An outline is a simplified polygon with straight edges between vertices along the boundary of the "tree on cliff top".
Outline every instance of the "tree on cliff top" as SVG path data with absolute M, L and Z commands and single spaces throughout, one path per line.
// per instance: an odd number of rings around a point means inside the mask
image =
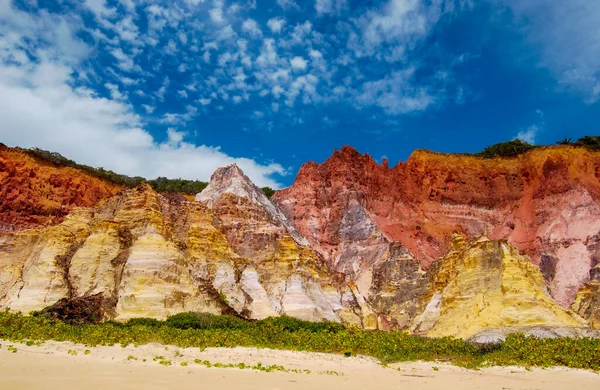
M 600 136 L 584 136 L 575 142 L 574 145 L 583 146 L 589 149 L 596 150 L 600 150 Z
M 487 147 L 481 152 L 474 154 L 478 156 L 486 158 L 491 158 L 505 156 L 515 156 L 525 152 L 532 149 L 537 147 L 526 142 L 517 139 L 511 141 L 495 144 Z

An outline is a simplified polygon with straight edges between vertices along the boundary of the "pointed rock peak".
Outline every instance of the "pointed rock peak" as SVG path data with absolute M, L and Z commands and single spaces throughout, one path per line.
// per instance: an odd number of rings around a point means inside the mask
M 221 181 L 229 180 L 236 177 L 241 178 L 249 182 L 250 180 L 236 163 L 223 167 L 217 168 L 211 177 L 211 183 L 214 181 L 223 182 Z
M 247 198 L 256 203 L 270 202 L 263 193 L 244 173 L 235 163 L 227 166 L 218 168 L 212 175 L 209 185 L 200 193 L 196 195 L 196 200 L 204 203 L 211 207 L 219 200 L 224 193 L 230 193 L 238 196 Z
M 356 167 L 363 167 L 366 165 L 378 165 L 372 157 L 372 156 L 367 153 L 362 154 L 351 146 L 343 146 L 338 152 L 337 148 L 332 155 L 321 165 L 330 169 L 335 169 L 350 170 Z
M 347 145 L 343 145 L 339 153 L 343 155 L 354 156 L 362 155 L 356 150 L 356 149 L 351 146 Z
M 368 155 L 363 155 L 354 148 L 350 146 L 346 145 L 339 150 L 335 149 L 333 154 L 327 161 L 351 161 L 355 159 L 359 159 Z
M 267 197 L 260 188 L 255 185 L 243 172 L 235 163 L 228 166 L 219 168 L 214 172 L 208 185 L 203 191 L 196 195 L 195 200 L 204 203 L 207 207 L 212 208 L 220 200 L 224 193 L 229 193 L 237 196 L 246 198 L 265 209 L 275 221 L 279 221 L 286 229 L 294 239 L 297 242 L 302 245 L 308 245 L 308 242 L 295 229 L 280 210 Z

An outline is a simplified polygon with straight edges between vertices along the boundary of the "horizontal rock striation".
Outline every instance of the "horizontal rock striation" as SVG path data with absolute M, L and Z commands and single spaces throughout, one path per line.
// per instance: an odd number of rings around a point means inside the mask
M 372 329 L 400 329 L 431 337 L 450 336 L 479 340 L 500 339 L 510 332 L 524 331 L 545 337 L 597 335 L 590 328 L 600 328 L 600 229 L 598 153 L 571 147 L 536 149 L 518 157 L 493 160 L 416 151 L 407 162 L 388 168 L 346 146 L 321 165 L 309 162 L 301 170 L 293 186 L 274 195 L 272 203 L 235 164 L 215 171 L 208 186 L 192 201 L 176 194 L 157 194 L 147 183 L 126 191 L 107 185 L 75 169 L 63 178 L 63 167 L 49 166 L 17 150 L 0 149 L 0 166 L 0 181 L 14 188 L 3 193 L 23 194 L 26 204 L 17 196 L 3 201 L 0 221 L 11 221 L 19 227 L 0 231 L 0 308 L 29 312 L 44 309 L 53 316 L 81 322 L 142 317 L 162 318 L 182 312 L 228 313 L 254 320 L 282 314 L 310 321 L 330 320 Z M 36 177 L 59 177 L 50 189 Z M 58 214 L 53 214 L 64 199 L 75 199 Z M 36 204 L 51 205 L 43 211 Z
M 589 281 L 589 271 L 597 262 L 600 225 L 600 153 L 581 148 L 563 146 L 538 148 L 516 157 L 488 159 L 465 155 L 448 155 L 422 151 L 415 151 L 407 161 L 390 168 L 387 163 L 377 164 L 369 155 L 362 155 L 350 147 L 343 148 L 322 164 L 308 163 L 301 168 L 293 186 L 275 194 L 273 200 L 298 230 L 335 270 L 349 272 L 348 263 L 354 267 L 351 273 L 354 278 L 384 253 L 375 249 L 377 241 L 400 242 L 427 269 L 450 249 L 450 239 L 454 231 L 474 237 L 486 234 L 495 239 L 505 239 L 529 257 L 542 271 L 551 294 L 563 307 L 568 308 L 575 300 L 578 290 Z M 357 260 L 348 262 L 349 256 Z
M 93 206 L 99 201 L 120 191 L 123 187 L 97 177 L 76 168 L 58 165 L 35 156 L 25 150 L 14 148 L 8 148 L 0 143 L 0 232 L 14 231 L 41 226 L 54 225 L 61 222 L 66 215 L 76 207 L 86 207 Z
M 491 241 L 484 237 L 468 244 L 463 236 L 455 235 L 449 252 L 431 267 L 427 284 L 420 298 L 420 305 L 425 308 L 414 320 L 412 327 L 413 332 L 430 336 L 450 336 L 464 338 L 474 337 L 483 329 L 533 328 L 543 326 L 553 328 L 569 327 L 576 328 L 585 328 L 586 322 L 574 313 L 559 306 L 549 295 L 542 275 L 539 269 L 506 242 L 498 240 Z
M 299 245 L 281 225 L 270 225 L 270 214 L 258 205 L 251 211 L 247 202 L 244 210 L 256 213 L 256 219 L 248 220 L 242 211 L 238 221 L 225 205 L 245 204 L 249 199 L 226 193 L 215 204 L 215 212 L 202 203 L 161 196 L 145 184 L 106 199 L 93 208 L 77 208 L 61 223 L 51 227 L 34 229 L 3 235 L 0 246 L 0 306 L 24 312 L 40 310 L 61 300 L 74 301 L 101 295 L 107 303 L 114 302 L 114 307 L 102 308 L 106 319 L 124 320 L 136 317 L 162 318 L 181 312 L 235 313 L 246 318 L 261 319 L 269 316 L 286 315 L 313 321 L 327 320 L 342 321 L 362 326 L 364 315 L 351 287 L 328 272 L 317 255 L 309 248 Z M 256 246 L 247 247 L 239 237 L 254 239 L 258 236 L 265 236 Z M 236 234 L 230 234 L 232 224 L 238 228 Z

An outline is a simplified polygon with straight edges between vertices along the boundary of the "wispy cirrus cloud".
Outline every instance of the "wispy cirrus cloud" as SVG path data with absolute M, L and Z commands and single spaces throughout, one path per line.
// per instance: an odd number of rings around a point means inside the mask
M 498 0 L 502 4 L 510 8 L 514 14 L 520 29 L 526 36 L 533 49 L 539 52 L 539 65 L 550 69 L 560 84 L 579 94 L 589 103 L 594 103 L 600 100 L 600 31 L 598 27 L 600 18 L 600 1 L 576 0 L 565 1 L 535 0 L 522 1 L 512 0 Z

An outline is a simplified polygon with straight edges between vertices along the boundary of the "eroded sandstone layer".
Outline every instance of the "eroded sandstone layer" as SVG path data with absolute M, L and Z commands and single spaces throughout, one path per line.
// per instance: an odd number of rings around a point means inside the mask
M 60 224 L 47 228 L 32 229 L 3 235 L 0 244 L 0 306 L 25 312 L 43 309 L 64 298 L 71 299 L 100 294 L 115 305 L 106 309 L 105 318 L 120 320 L 136 317 L 164 318 L 175 313 L 191 311 L 215 313 L 234 312 L 247 318 L 264 318 L 269 316 L 286 315 L 313 321 L 327 320 L 348 322 L 361 326 L 370 313 L 364 313 L 351 287 L 336 279 L 313 251 L 296 242 L 286 229 L 282 221 L 276 219 L 260 204 L 227 191 L 215 196 L 214 212 L 205 204 L 157 194 L 146 184 L 105 199 L 93 208 L 76 208 Z
M 420 299 L 425 308 L 414 320 L 411 331 L 432 336 L 451 336 L 465 338 L 473 337 L 483 329 L 530 328 L 541 326 L 553 328 L 567 327 L 582 328 L 586 326 L 586 322 L 573 313 L 560 307 L 548 294 L 542 274 L 538 268 L 505 241 L 495 240 L 491 241 L 484 237 L 468 244 L 463 236 L 454 235 L 450 251 L 440 260 L 432 266 L 426 288 Z
M 254 319 L 283 315 L 314 321 L 330 320 L 372 329 L 400 329 L 427 336 L 488 337 L 486 330 L 501 336 L 516 330 L 555 335 L 588 335 L 588 328 L 600 328 L 600 274 L 598 270 L 599 193 L 597 153 L 566 147 L 534 150 L 518 157 L 494 160 L 419 152 L 393 169 L 347 147 L 319 166 L 311 162 L 302 168 L 292 188 L 277 192 L 273 202 L 235 165 L 217 169 L 205 190 L 192 201 L 175 194 L 158 194 L 147 184 L 119 192 L 117 187 L 107 187 L 104 192 L 80 191 L 72 180 L 89 180 L 77 170 L 50 190 L 33 180 L 26 191 L 29 204 L 44 203 L 46 198 L 59 205 L 63 195 L 80 199 L 63 211 L 66 217 L 46 218 L 34 207 L 16 208 L 12 200 L 4 218 L 22 222 L 19 229 L 0 232 L 0 308 L 29 312 L 57 304 L 64 309 L 81 303 L 98 309 L 104 319 L 125 320 L 136 317 L 162 318 L 181 312 L 228 313 Z M 57 176 L 56 168 L 31 160 L 32 167 L 21 169 L 20 154 L 6 149 L 0 172 L 3 182 L 28 186 L 30 172 L 48 172 Z
M 599 263 L 600 199 L 600 153 L 573 147 L 554 147 L 538 148 L 516 157 L 488 159 L 464 155 L 448 155 L 416 150 L 406 162 L 388 168 L 388 163 L 378 164 L 368 155 L 362 155 L 350 147 L 344 147 L 323 164 L 307 163 L 301 169 L 292 187 L 275 193 L 274 200 L 296 228 L 325 259 L 335 271 L 350 272 L 356 278 L 382 255 L 379 242 L 400 242 L 427 269 L 450 248 L 452 232 L 461 232 L 472 238 L 484 234 L 496 239 L 505 239 L 525 254 L 541 269 L 553 297 L 566 309 L 573 303 L 580 288 L 589 281 L 589 271 Z
M 60 165 L 42 159 L 22 149 L 9 148 L 0 143 L 0 231 L 12 231 L 41 226 L 53 225 L 61 222 L 66 215 L 75 207 L 82 206 L 92 206 L 100 200 L 112 195 L 122 189 L 123 187 L 97 177 L 78 169 Z

